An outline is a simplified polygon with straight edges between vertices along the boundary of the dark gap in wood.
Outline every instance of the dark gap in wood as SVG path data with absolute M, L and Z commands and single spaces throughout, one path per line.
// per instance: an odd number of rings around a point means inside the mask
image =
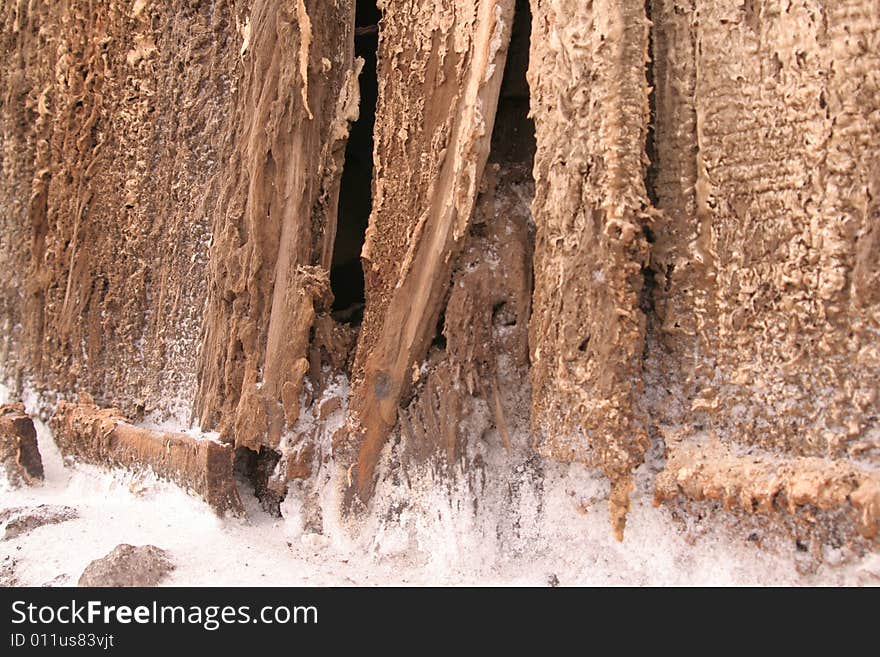
M 253 488 L 253 492 L 263 510 L 275 517 L 281 517 L 280 504 L 283 500 L 283 496 L 273 489 L 270 483 L 276 467 L 281 455 L 276 451 L 263 447 L 257 452 L 245 447 L 240 447 L 235 450 L 234 457 L 234 471 Z
M 534 120 L 528 116 L 530 99 L 527 77 L 531 27 L 531 13 L 528 0 L 516 0 L 514 20 L 493 131 L 489 161 L 499 163 L 518 163 L 527 164 L 531 173 L 536 148 Z
M 362 320 L 365 297 L 364 274 L 360 258 L 372 205 L 373 137 L 378 90 L 377 73 L 378 25 L 381 14 L 374 0 L 358 0 L 356 7 L 355 30 L 355 55 L 365 61 L 359 78 L 360 92 L 359 118 L 351 127 L 340 186 L 337 225 L 330 275 L 331 288 L 334 295 L 333 316 L 339 321 L 359 326 Z

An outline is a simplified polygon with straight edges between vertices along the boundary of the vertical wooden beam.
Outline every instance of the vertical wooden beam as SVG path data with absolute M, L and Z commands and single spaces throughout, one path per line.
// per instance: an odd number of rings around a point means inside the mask
M 437 327 L 438 317 L 451 275 L 451 260 L 460 247 L 467 229 L 488 152 L 512 24 L 514 0 L 449 0 L 428 6 L 398 1 L 386 2 L 380 33 L 379 66 L 380 94 L 376 119 L 374 205 L 363 254 L 366 283 L 367 307 L 357 350 L 353 395 L 348 424 L 353 463 L 349 499 L 356 493 L 364 501 L 371 495 L 374 470 L 386 438 L 396 423 L 400 399 L 411 384 L 413 366 L 424 356 Z
M 348 123 L 357 116 L 359 67 L 353 58 L 354 1 L 330 3 L 312 0 L 255 1 L 247 20 L 247 43 L 242 52 L 246 69 L 232 120 L 235 155 L 221 173 L 209 277 L 209 296 L 199 367 L 199 389 L 195 408 L 204 428 L 218 427 L 223 438 L 253 449 L 276 448 L 284 430 L 298 420 L 303 379 L 308 369 L 307 350 L 313 320 L 331 302 L 326 259 L 335 235 L 335 209 Z
M 530 331 L 533 432 L 543 455 L 600 466 L 615 483 L 610 506 L 616 534 L 622 537 L 632 468 L 642 461 L 647 442 L 645 419 L 637 404 L 641 388 L 641 368 L 645 334 L 645 316 L 640 307 L 650 246 L 645 232 L 654 217 L 645 184 L 647 159 L 645 149 L 649 120 L 647 71 L 649 26 L 644 0 L 597 0 L 590 3 L 534 0 L 529 79 L 537 145 L 534 169 L 536 192 L 532 208 L 537 230 L 533 308 Z

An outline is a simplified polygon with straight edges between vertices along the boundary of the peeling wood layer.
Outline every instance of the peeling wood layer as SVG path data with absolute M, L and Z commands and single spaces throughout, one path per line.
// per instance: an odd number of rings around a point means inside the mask
M 438 330 L 424 362 L 412 370 L 412 397 L 399 412 L 400 465 L 405 475 L 422 466 L 433 467 L 439 476 L 461 470 L 473 484 L 480 480 L 484 449 L 502 449 L 512 454 L 528 428 L 528 386 L 528 342 L 528 319 L 531 312 L 532 262 L 534 233 L 529 204 L 534 194 L 531 171 L 534 148 L 534 124 L 528 117 L 529 92 L 526 78 L 530 31 L 530 14 L 526 0 L 517 1 L 489 152 L 464 247 L 453 261 L 450 290 L 443 304 Z
M 233 447 L 211 440 L 195 438 L 186 434 L 153 431 L 131 425 L 117 409 L 102 409 L 90 403 L 77 404 L 61 401 L 50 421 L 56 443 L 64 456 L 106 467 L 121 467 L 136 471 L 150 470 L 158 476 L 171 481 L 201 497 L 221 515 L 228 511 L 239 516 L 244 514 L 233 475 Z
M 198 369 L 200 382 L 195 408 L 204 428 L 217 427 L 224 439 L 255 450 L 278 447 L 283 432 L 298 420 L 304 378 L 309 369 L 309 334 L 317 315 L 329 312 L 331 300 L 327 268 L 335 234 L 338 186 L 349 122 L 357 117 L 359 64 L 353 60 L 354 9 L 351 1 L 336 3 L 295 1 L 282 3 L 257 0 L 251 7 L 243 77 L 229 124 L 231 132 L 227 163 L 215 178 L 214 235 L 210 258 L 208 302 Z
M 400 399 L 411 385 L 412 367 L 424 357 L 435 331 L 442 301 L 449 285 L 453 257 L 459 251 L 470 220 L 489 145 L 513 16 L 513 0 L 471 0 L 426 6 L 401 2 L 384 2 L 378 55 L 379 97 L 376 116 L 373 209 L 362 254 L 366 287 L 366 308 L 356 353 L 348 445 L 354 461 L 352 492 L 367 500 L 372 489 L 374 469 L 386 438 L 396 424 Z

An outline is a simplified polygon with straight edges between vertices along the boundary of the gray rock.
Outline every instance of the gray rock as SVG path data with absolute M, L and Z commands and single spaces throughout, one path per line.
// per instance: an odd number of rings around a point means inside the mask
M 156 586 L 168 573 L 174 569 L 174 565 L 165 551 L 153 545 L 137 546 L 126 544 L 120 544 L 106 556 L 91 562 L 85 569 L 78 582 L 79 587 L 121 587 Z
M 34 507 L 14 507 L 0 510 L 0 529 L 2 533 L 0 540 L 8 540 L 25 534 L 40 526 L 58 523 L 77 518 L 78 514 L 75 508 L 61 505 L 41 505 Z

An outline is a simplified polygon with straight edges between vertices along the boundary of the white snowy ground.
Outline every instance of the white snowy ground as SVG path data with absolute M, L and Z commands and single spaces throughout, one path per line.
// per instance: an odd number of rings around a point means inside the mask
M 88 562 L 103 556 L 120 543 L 153 544 L 168 551 L 177 567 L 164 584 L 205 586 L 244 585 L 616 585 L 877 584 L 880 580 L 880 555 L 837 566 L 823 566 L 811 576 L 798 574 L 795 544 L 783 539 L 767 540 L 762 549 L 746 539 L 745 532 L 712 524 L 685 527 L 673 520 L 668 510 L 652 508 L 649 472 L 640 471 L 623 544 L 614 540 L 609 529 L 606 483 L 597 475 L 581 467 L 548 463 L 511 465 L 507 475 L 489 478 L 477 497 L 461 483 L 450 487 L 433 481 L 429 473 L 412 479 L 411 486 L 381 482 L 372 514 L 348 526 L 333 510 L 332 481 L 323 493 L 324 534 L 303 533 L 296 495 L 290 495 L 281 507 L 287 518 L 274 518 L 263 512 L 254 497 L 241 487 L 248 519 L 218 518 L 207 505 L 173 485 L 147 477 L 81 465 L 66 468 L 46 426 L 38 422 L 39 441 L 45 469 L 45 482 L 40 486 L 0 492 L 0 508 L 57 503 L 77 508 L 79 518 L 38 528 L 15 539 L 0 541 L 0 561 L 13 562 L 18 585 L 74 585 Z M 9 392 L 0 386 L 0 404 Z

